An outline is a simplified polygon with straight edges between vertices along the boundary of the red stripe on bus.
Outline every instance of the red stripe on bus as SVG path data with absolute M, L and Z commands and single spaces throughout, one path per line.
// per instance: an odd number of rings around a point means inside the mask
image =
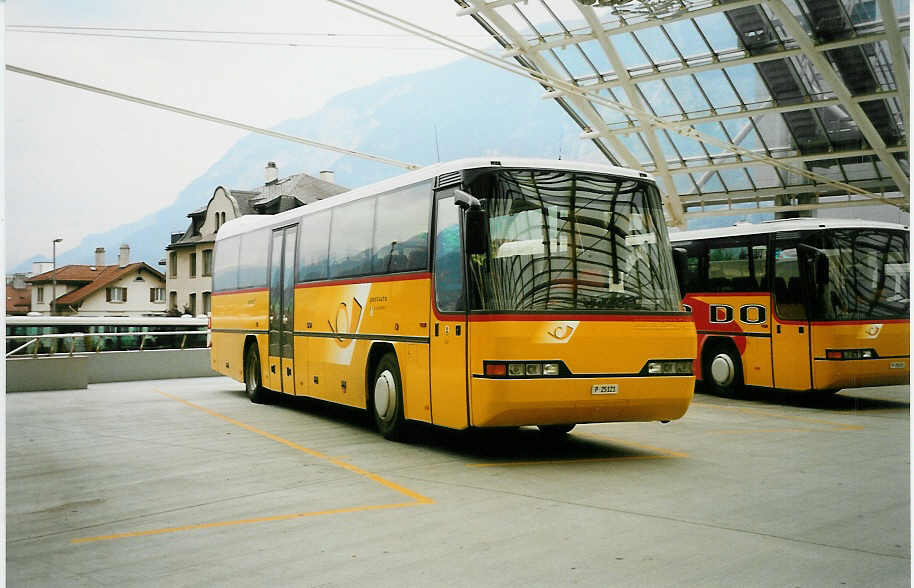
M 470 322 L 515 321 L 568 321 L 573 320 L 584 321 L 650 322 L 694 322 L 690 315 L 626 315 L 594 314 L 470 314 L 468 318 Z
M 373 283 L 399 281 L 405 281 L 421 279 L 430 279 L 432 273 L 426 272 L 411 273 L 380 276 L 370 276 L 333 280 L 300 283 L 295 285 L 295 289 L 304 288 L 308 288 L 366 283 Z
M 740 296 L 770 296 L 771 293 L 767 291 L 760 291 L 756 292 L 690 292 L 686 295 L 695 297 L 700 296 L 713 296 L 717 297 Z

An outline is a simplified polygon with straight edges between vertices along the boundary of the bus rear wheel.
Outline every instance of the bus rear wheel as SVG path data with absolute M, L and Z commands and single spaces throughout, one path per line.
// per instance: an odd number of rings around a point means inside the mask
M 713 392 L 723 396 L 731 396 L 741 390 L 743 385 L 743 375 L 740 357 L 734 350 L 724 345 L 719 345 L 711 350 L 706 357 L 703 373 L 704 380 Z
M 377 428 L 383 437 L 390 440 L 398 440 L 402 438 L 404 426 L 402 391 L 400 372 L 395 354 L 387 353 L 381 359 L 375 368 L 371 393 L 371 408 Z
M 262 404 L 269 402 L 269 391 L 263 387 L 259 353 L 256 345 L 250 345 L 245 352 L 244 371 L 244 378 L 247 395 L 252 402 Z

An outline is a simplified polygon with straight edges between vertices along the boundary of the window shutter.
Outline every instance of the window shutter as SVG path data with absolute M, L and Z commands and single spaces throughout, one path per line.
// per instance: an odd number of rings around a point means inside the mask
M 106 288 L 106 302 L 111 302 L 112 298 L 111 288 Z
M 155 300 L 155 290 L 154 288 L 150 288 L 149 293 L 150 294 L 149 299 L 150 302 L 154 302 Z
M 127 288 L 122 288 L 123 296 L 122 302 L 127 302 Z

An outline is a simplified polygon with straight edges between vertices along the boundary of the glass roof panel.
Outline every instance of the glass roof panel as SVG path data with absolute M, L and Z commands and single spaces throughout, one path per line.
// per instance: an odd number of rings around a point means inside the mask
M 688 20 L 685 20 L 663 25 L 679 52 L 685 57 L 707 54 L 708 52 L 707 46 L 699 34 L 694 24 Z
M 610 39 L 625 67 L 630 70 L 649 66 L 650 62 L 647 56 L 633 39 L 631 35 L 612 35 Z
M 754 65 L 750 64 L 735 66 L 726 68 L 726 70 L 741 99 L 747 104 L 766 102 L 771 101 L 771 96 L 766 86 Z
M 744 169 L 725 169 L 718 172 L 723 180 L 728 191 L 751 190 L 753 187 Z
M 740 104 L 739 99 L 733 91 L 724 74 L 718 70 L 713 70 L 696 73 L 695 77 L 714 108 L 719 109 Z
M 654 63 L 678 60 L 679 58 L 675 50 L 666 37 L 658 27 L 654 27 L 645 29 L 633 33 L 641 44 L 647 49 L 650 54 L 650 58 Z
M 600 73 L 607 73 L 612 72 L 612 67 L 609 60 L 598 41 L 592 40 L 578 45 L 588 58 L 594 65 Z
M 723 12 L 719 12 L 703 16 L 694 19 L 697 24 L 715 53 L 719 53 L 735 49 L 739 47 L 738 37 Z
M 690 76 L 677 76 L 666 80 L 670 88 L 686 113 L 697 116 L 710 114 L 710 106 L 703 96 L 700 89 L 694 79 Z
M 781 183 L 777 173 L 775 172 L 775 168 L 767 166 L 753 166 L 745 168 L 751 177 L 753 182 L 758 189 L 780 187 Z
M 665 84 L 661 81 L 639 83 L 638 86 L 648 104 L 658 116 L 662 116 L 681 115 L 681 110 L 668 90 Z
M 706 174 L 693 174 L 694 179 L 699 185 L 701 193 L 710 192 L 721 192 L 726 191 L 722 182 L 717 173 L 711 173 L 710 175 Z
M 580 78 L 588 76 L 593 76 L 599 73 L 588 60 L 584 54 L 574 45 L 569 47 L 548 52 L 552 55 L 553 53 L 564 65 L 571 74 L 573 78 Z

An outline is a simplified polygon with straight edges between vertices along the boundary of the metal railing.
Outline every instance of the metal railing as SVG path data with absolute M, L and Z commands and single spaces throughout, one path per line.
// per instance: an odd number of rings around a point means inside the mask
M 49 356 L 64 354 L 72 356 L 78 353 L 96 353 L 114 351 L 136 351 L 170 349 L 201 348 L 209 346 L 210 338 L 207 318 L 123 317 L 93 318 L 85 317 L 7 317 L 5 338 L 9 345 L 19 341 L 26 341 L 6 353 L 4 357 Z

